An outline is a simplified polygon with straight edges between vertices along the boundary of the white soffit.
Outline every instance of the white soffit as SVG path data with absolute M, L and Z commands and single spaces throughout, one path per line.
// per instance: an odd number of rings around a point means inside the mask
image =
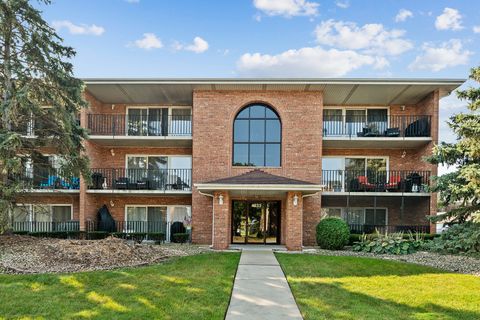
M 460 79 L 84 79 L 88 91 L 103 103 L 148 104 L 185 105 L 192 105 L 193 90 L 225 90 L 274 91 L 324 91 L 324 105 L 365 105 L 416 104 L 433 91 L 439 89 L 443 97 L 461 85 L 466 80 Z

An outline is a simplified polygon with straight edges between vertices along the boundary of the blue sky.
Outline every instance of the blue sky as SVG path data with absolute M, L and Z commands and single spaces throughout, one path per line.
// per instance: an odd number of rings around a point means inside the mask
M 161 1 L 147 0 L 86 0 L 80 1 L 54 0 L 51 6 L 40 6 L 46 20 L 56 28 L 67 44 L 77 49 L 77 56 L 74 60 L 75 74 L 80 77 L 336 77 L 362 77 L 466 78 L 471 67 L 480 64 L 480 1 L 470 0 L 458 1 L 424 0 L 399 1 L 391 0 L 210 0 L 206 1 L 190 0 Z M 442 122 L 452 113 L 465 110 L 465 104 L 454 97 L 442 99 L 441 106 Z M 441 139 L 450 141 L 454 138 L 442 123 Z

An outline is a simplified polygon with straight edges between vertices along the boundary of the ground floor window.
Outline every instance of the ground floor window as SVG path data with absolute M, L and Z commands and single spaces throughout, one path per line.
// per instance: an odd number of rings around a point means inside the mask
M 54 231 L 75 230 L 79 228 L 78 221 L 72 221 L 73 215 L 72 204 L 22 204 L 15 207 L 12 212 L 12 219 L 13 229 L 19 231 Z
M 350 225 L 360 225 L 379 226 L 383 226 L 387 225 L 387 220 L 388 216 L 387 212 L 387 208 L 353 208 L 329 207 L 322 209 L 322 216 L 331 216 L 340 217 L 346 221 Z
M 172 232 L 172 228 L 176 228 L 173 233 L 177 233 L 175 230 L 180 229 L 185 232 L 190 227 L 191 215 L 191 206 L 178 206 L 174 205 L 170 206 L 156 206 L 134 205 L 128 205 L 125 210 L 125 223 L 124 232 L 135 232 L 156 233 L 160 232 L 165 234 L 167 240 L 170 239 L 170 235 Z

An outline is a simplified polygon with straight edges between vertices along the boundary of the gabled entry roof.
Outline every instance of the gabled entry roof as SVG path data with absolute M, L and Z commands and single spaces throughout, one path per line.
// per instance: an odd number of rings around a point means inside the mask
M 243 190 L 247 191 L 251 190 L 274 191 L 298 191 L 310 193 L 315 193 L 322 190 L 322 185 L 316 184 L 309 182 L 299 180 L 271 174 L 258 169 L 253 170 L 236 176 L 219 179 L 204 183 L 193 184 L 201 191 L 230 190 Z

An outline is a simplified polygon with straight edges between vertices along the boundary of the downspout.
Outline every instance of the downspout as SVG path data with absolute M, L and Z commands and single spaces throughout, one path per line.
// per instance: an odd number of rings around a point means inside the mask
M 212 243 L 210 247 L 213 248 L 214 242 L 214 229 L 215 225 L 214 214 L 214 195 L 206 193 L 199 191 L 198 190 L 199 194 L 213 198 L 212 199 Z

